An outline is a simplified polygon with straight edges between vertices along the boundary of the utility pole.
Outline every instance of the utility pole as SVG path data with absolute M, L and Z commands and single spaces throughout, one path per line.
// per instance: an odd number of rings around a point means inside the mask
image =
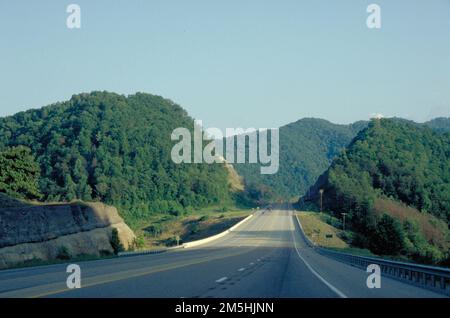
M 324 190 L 322 189 L 319 190 L 320 194 L 320 212 L 322 212 L 323 206 L 323 199 L 322 201 L 323 197 L 323 194 Z
M 343 216 L 343 231 L 345 231 L 345 216 L 348 214 L 346 213 L 341 213 Z

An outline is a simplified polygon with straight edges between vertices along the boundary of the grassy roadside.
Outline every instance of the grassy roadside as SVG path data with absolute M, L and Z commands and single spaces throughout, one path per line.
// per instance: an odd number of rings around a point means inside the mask
M 366 249 L 353 247 L 350 243 L 354 234 L 353 232 L 347 231 L 342 231 L 342 224 L 339 220 L 325 213 L 309 212 L 303 212 L 305 211 L 296 213 L 308 238 L 317 245 L 335 251 L 359 256 L 380 258 L 393 261 L 398 261 L 416 264 L 412 260 L 402 255 L 393 256 L 391 255 L 377 255 Z M 333 236 L 326 238 L 327 234 L 331 234 Z
M 186 215 L 180 216 L 176 216 L 165 214 L 156 214 L 149 217 L 139 223 L 134 225 L 133 229 L 138 239 L 138 249 L 159 249 L 176 245 L 178 240 L 180 244 L 208 237 L 224 231 L 254 212 L 250 209 L 231 208 L 225 209 L 218 207 L 209 207 L 200 209 Z
M 349 246 L 345 241 L 340 238 L 340 236 L 343 231 L 336 228 L 324 222 L 321 218 L 321 214 L 313 212 L 298 212 L 297 215 L 305 233 L 311 241 L 315 244 L 323 247 L 332 248 L 348 248 Z
M 349 243 L 347 242 L 352 235 L 352 233 L 338 228 L 340 224 L 339 220 L 335 219 L 324 213 L 310 212 L 297 212 L 297 215 L 305 233 L 312 242 L 319 246 L 331 249 L 336 251 L 362 256 L 366 256 L 370 257 L 375 255 L 368 250 L 351 247 Z

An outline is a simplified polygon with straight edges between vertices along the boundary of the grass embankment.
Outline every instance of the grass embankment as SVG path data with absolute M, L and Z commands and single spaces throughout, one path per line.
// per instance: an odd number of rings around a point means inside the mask
M 338 228 L 342 226 L 339 220 L 336 219 L 325 213 L 309 212 L 298 212 L 297 215 L 305 233 L 312 242 L 316 245 L 341 252 L 364 256 L 375 256 L 371 252 L 365 249 L 361 249 L 352 247 L 346 242 L 352 235 L 352 233 Z
M 210 207 L 208 208 L 200 209 L 186 215 L 179 216 L 175 216 L 168 214 L 158 214 L 152 215 L 145 219 L 141 219 L 139 223 L 134 223 L 132 227 L 138 239 L 139 249 L 158 249 L 176 245 L 179 238 L 179 244 L 205 238 L 222 232 L 229 228 L 254 212 L 249 209 L 230 208 L 226 210 L 218 207 Z
M 301 223 L 305 233 L 311 241 L 315 244 L 323 247 L 340 248 L 348 248 L 349 246 L 346 242 L 342 240 L 339 236 L 343 231 L 336 228 L 324 222 L 321 218 L 321 214 L 313 212 L 300 212 L 297 214 Z

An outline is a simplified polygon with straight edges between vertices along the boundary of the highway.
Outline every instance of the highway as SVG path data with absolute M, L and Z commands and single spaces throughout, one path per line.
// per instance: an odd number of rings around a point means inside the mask
M 380 289 L 370 289 L 365 285 L 369 273 L 319 254 L 307 245 L 294 218 L 292 211 L 280 210 L 259 212 L 228 235 L 202 246 L 186 249 L 180 249 L 158 254 L 108 259 L 78 263 L 81 268 L 81 288 L 69 290 L 66 285 L 66 264 L 62 264 L 0 271 L 0 297 L 111 297 L 204 298 L 208 297 L 233 298 L 308 298 L 400 297 L 404 298 L 421 297 L 443 297 L 445 296 L 382 276 Z

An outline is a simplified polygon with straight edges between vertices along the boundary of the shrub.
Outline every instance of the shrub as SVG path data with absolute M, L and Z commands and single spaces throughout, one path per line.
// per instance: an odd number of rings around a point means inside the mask
M 165 242 L 167 246 L 177 246 L 177 244 L 182 244 L 182 241 L 179 236 L 175 235 L 177 236 L 173 236 L 166 240 L 166 242 Z
M 382 255 L 397 255 L 404 251 L 405 245 L 405 234 L 403 230 L 402 224 L 397 220 L 387 214 L 383 214 L 380 220 L 377 222 L 375 231 L 372 234 L 370 241 L 370 246 L 372 251 L 377 254 Z
M 61 246 L 58 251 L 56 258 L 60 260 L 67 260 L 71 259 L 71 256 L 69 252 L 67 247 L 65 246 Z
M 120 252 L 123 252 L 125 249 L 121 242 L 118 233 L 118 231 L 115 227 L 112 231 L 111 236 L 111 238 L 110 242 L 114 252 L 116 255 Z
M 138 237 L 134 239 L 131 250 L 132 249 L 139 249 L 144 247 L 145 245 L 145 239 L 143 235 L 139 235 Z
M 352 245 L 359 248 L 363 248 L 364 249 L 369 247 L 370 245 L 370 240 L 367 236 L 360 233 L 355 233 L 355 234 L 352 239 L 351 244 Z
M 320 213 L 320 219 L 324 222 L 336 228 L 341 229 L 342 229 L 342 221 L 335 217 L 325 213 Z
M 103 257 L 107 257 L 112 255 L 112 254 L 109 250 L 105 250 L 103 249 L 99 251 L 100 256 Z
M 352 242 L 354 238 L 354 234 L 352 232 L 348 231 L 342 231 L 338 233 L 338 237 L 340 238 L 347 243 L 351 243 Z
M 195 234 L 199 232 L 199 228 L 198 224 L 194 224 L 196 225 L 193 225 L 190 231 L 190 234 Z
M 182 206 L 176 203 L 173 203 L 171 202 L 168 212 L 171 215 L 178 217 L 182 216 L 184 214 L 184 210 Z
M 160 224 L 153 224 L 149 226 L 144 230 L 155 237 L 159 235 L 163 232 L 163 226 Z
M 445 267 L 449 267 L 450 269 L 450 251 L 446 256 L 446 258 L 442 260 L 439 264 L 439 265 Z
M 437 248 L 436 247 L 429 244 L 427 244 L 417 248 L 415 253 L 412 254 L 411 257 L 414 261 L 421 263 L 428 264 L 436 264 L 442 261 L 445 257 L 443 253 Z

